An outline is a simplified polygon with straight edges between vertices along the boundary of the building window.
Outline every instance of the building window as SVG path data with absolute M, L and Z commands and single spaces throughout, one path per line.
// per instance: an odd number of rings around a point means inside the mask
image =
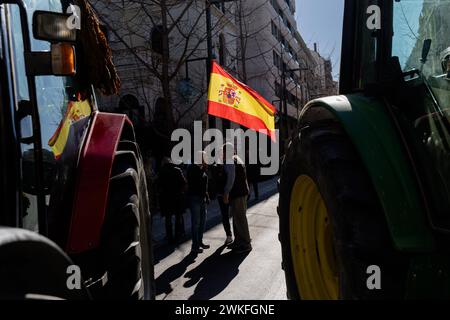
M 281 36 L 281 43 L 284 49 L 285 48 L 287 47 L 287 42 L 284 36 Z
M 281 66 L 281 59 L 277 52 L 274 49 L 273 54 L 273 63 L 279 70 Z
M 274 8 L 277 13 L 280 11 L 280 8 L 277 2 L 277 0 L 271 0 L 271 4 L 273 8 Z
M 285 2 L 287 5 L 290 11 L 293 15 L 295 14 L 295 10 L 291 0 L 285 0 Z
M 275 82 L 275 94 L 279 99 L 281 96 L 281 88 L 280 84 L 276 81 Z
M 160 25 L 153 27 L 151 34 L 151 42 L 152 50 L 157 53 L 160 54 L 164 53 L 163 52 L 162 35 L 162 31 L 163 27 Z
M 291 56 L 293 57 L 294 56 L 294 52 L 293 48 L 289 45 L 288 46 L 288 50 Z
M 295 76 L 294 72 L 290 70 L 288 73 L 289 74 L 289 78 L 294 81 L 295 81 Z
M 271 22 L 272 30 L 272 34 L 278 41 L 279 37 L 279 32 L 278 28 L 275 23 L 274 21 Z
M 271 2 L 272 6 L 277 13 L 280 17 L 284 24 L 288 29 L 291 33 L 294 33 L 295 31 L 292 25 L 288 20 L 288 17 L 284 14 L 284 10 L 278 5 L 277 0 L 271 0 Z M 286 4 L 287 4 L 290 11 L 294 16 L 295 12 L 290 0 L 285 0 Z
M 291 24 L 287 21 L 286 20 L 287 27 L 292 34 L 293 32 L 293 28 Z

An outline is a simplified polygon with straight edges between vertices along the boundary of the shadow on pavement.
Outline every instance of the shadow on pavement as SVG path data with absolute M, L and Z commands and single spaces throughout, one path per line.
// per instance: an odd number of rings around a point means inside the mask
M 171 255 L 171 254 L 175 252 L 175 247 L 174 245 L 164 244 L 166 245 L 161 245 L 157 247 L 156 248 L 154 244 L 154 264 L 158 264 L 160 261 Z
M 186 274 L 186 278 L 191 278 L 184 285 L 189 288 L 199 282 L 197 286 L 194 295 L 189 299 L 196 300 L 200 300 L 209 299 L 215 296 L 225 289 L 227 286 L 239 272 L 238 267 L 245 259 L 247 255 L 238 255 L 234 253 L 230 253 L 222 254 L 226 247 L 222 246 L 216 252 L 201 263 L 198 267 Z M 156 280 L 157 295 L 164 293 L 168 294 L 173 291 L 170 285 L 171 282 L 183 276 L 189 266 L 195 262 L 196 256 L 188 255 L 180 262 L 164 271 Z M 157 264 L 174 253 L 176 248 L 182 244 L 190 241 L 190 214 L 188 209 L 185 214 L 186 228 L 186 236 L 177 244 L 173 245 L 162 242 L 155 246 L 154 257 L 155 259 L 154 263 Z M 253 194 L 248 204 L 248 209 L 256 205 L 269 199 L 277 193 L 276 187 L 264 193 L 258 199 L 254 199 Z M 221 224 L 222 220 L 220 213 L 219 213 L 207 219 L 205 234 L 209 230 Z
M 175 250 L 175 248 L 191 240 L 190 231 L 190 213 L 187 209 L 184 217 L 186 226 L 186 234 L 183 238 L 179 240 L 177 244 L 171 244 L 165 243 L 165 240 L 161 243 L 155 246 L 154 253 L 155 260 L 154 263 L 156 264 L 163 260 L 172 254 Z M 278 192 L 274 190 L 266 193 L 258 199 L 252 197 L 248 202 L 248 209 L 252 208 L 260 203 L 269 199 Z M 219 214 L 207 219 L 205 233 L 217 226 L 222 224 L 222 218 L 220 214 Z M 225 239 L 225 233 L 224 236 Z
M 249 253 L 241 254 L 230 252 L 223 254 L 221 253 L 225 250 L 226 246 L 223 246 L 218 249 L 210 256 L 204 260 L 201 264 L 194 269 L 185 274 L 185 278 L 190 278 L 183 286 L 188 288 L 196 285 L 195 291 L 189 300 L 210 300 L 222 292 L 239 273 L 239 267 L 246 258 Z
M 186 271 L 189 266 L 195 262 L 197 255 L 191 253 L 184 258 L 181 262 L 177 264 L 172 266 L 166 270 L 155 280 L 156 286 L 156 295 L 165 294 L 170 294 L 173 290 L 170 284 L 175 280 L 181 277 Z

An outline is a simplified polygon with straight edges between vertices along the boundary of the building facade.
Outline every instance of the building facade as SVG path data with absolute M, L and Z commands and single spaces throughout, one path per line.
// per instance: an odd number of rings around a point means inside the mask
M 106 111 L 117 111 L 127 113 L 137 126 L 158 122 L 167 92 L 164 91 L 164 84 L 170 85 L 170 96 L 175 126 L 190 128 L 195 120 L 206 120 L 207 68 L 206 16 L 204 3 L 196 1 L 190 6 L 183 1 L 165 0 L 143 4 L 139 1 L 115 0 L 97 0 L 91 2 L 98 13 L 107 33 L 113 51 L 114 61 L 122 82 L 121 93 L 119 97 L 100 97 L 100 104 Z M 211 5 L 212 44 L 214 57 L 231 73 L 236 75 L 238 65 L 236 60 L 237 40 L 234 4 Z M 163 31 L 168 35 L 168 46 L 167 50 L 162 47 Z M 166 20 L 162 22 L 162 3 L 166 9 Z M 166 72 L 169 79 L 164 79 L 164 67 L 168 65 Z M 219 119 L 218 125 L 223 126 Z
M 334 95 L 338 94 L 338 83 L 333 80 L 333 75 L 332 64 L 331 60 L 326 58 L 322 57 L 318 50 L 318 45 L 314 42 L 314 49 L 310 51 L 315 61 L 313 88 L 311 98 L 317 98 L 321 97 Z
M 291 0 L 254 0 L 245 2 L 243 14 L 250 13 L 243 23 L 247 29 L 245 31 L 249 35 L 246 39 L 246 59 L 240 59 L 240 70 L 246 69 L 245 78 L 250 86 L 262 94 L 266 99 L 274 104 L 278 110 L 278 128 L 287 126 L 290 132 L 296 124 L 296 120 L 303 105 L 310 99 L 314 75 L 315 61 L 298 30 L 295 15 L 296 10 L 295 1 Z
M 206 70 L 207 40 L 205 2 L 195 0 L 190 7 L 187 1 L 171 0 L 152 1 L 147 5 L 140 1 L 124 0 L 93 0 L 92 4 L 100 15 L 112 47 L 116 66 L 122 81 L 121 95 L 117 97 L 102 97 L 100 100 L 104 110 L 127 113 L 137 127 L 144 126 L 163 127 L 167 120 L 164 114 L 165 97 L 169 95 L 175 126 L 191 129 L 195 120 L 202 120 L 207 125 L 206 104 L 208 83 Z M 211 5 L 211 39 L 214 57 L 227 71 L 256 90 L 278 109 L 277 124 L 281 131 L 290 132 L 294 129 L 299 113 L 307 101 L 324 93 L 334 84 L 331 75 L 331 65 L 316 52 L 308 49 L 298 30 L 295 15 L 296 9 L 294 0 L 238 0 Z M 216 128 L 236 127 L 228 121 L 217 119 Z M 167 49 L 162 42 L 163 35 L 169 31 Z

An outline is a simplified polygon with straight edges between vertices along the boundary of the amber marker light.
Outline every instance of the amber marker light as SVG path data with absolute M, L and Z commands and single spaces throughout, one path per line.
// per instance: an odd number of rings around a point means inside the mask
M 52 44 L 51 50 L 52 62 L 52 70 L 55 75 L 75 75 L 76 71 L 75 51 L 74 47 L 70 44 L 66 43 L 60 43 L 56 44 Z

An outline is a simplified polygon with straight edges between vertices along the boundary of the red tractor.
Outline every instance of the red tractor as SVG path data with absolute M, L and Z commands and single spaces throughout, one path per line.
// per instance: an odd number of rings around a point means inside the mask
M 126 115 L 99 113 L 94 93 L 94 88 L 106 93 L 117 93 L 119 81 L 111 59 L 111 52 L 97 19 L 85 0 L 74 1 L 81 11 L 81 17 L 66 12 L 71 4 L 65 0 L 44 1 L 18 0 L 0 1 L 0 258 L 0 299 L 56 298 L 71 299 L 151 299 L 154 295 L 154 283 L 151 238 L 151 221 L 143 162 L 136 141 L 132 124 Z M 80 29 L 72 27 L 68 20 L 81 18 Z

